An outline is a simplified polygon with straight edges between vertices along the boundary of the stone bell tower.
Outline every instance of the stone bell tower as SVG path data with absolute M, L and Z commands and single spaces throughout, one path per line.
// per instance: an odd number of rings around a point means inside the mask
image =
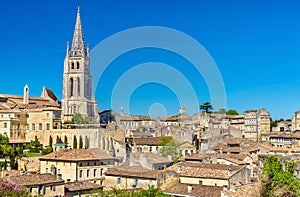
M 97 116 L 97 103 L 92 96 L 92 78 L 90 74 L 90 52 L 89 47 L 85 45 L 84 40 L 80 15 L 80 10 L 79 6 L 78 9 L 76 21 L 71 48 L 67 42 L 66 56 L 64 60 L 63 88 L 62 97 L 62 122 L 70 121 L 74 114 L 78 113 L 84 115 L 86 115 L 90 117 L 92 121 L 95 121 Z

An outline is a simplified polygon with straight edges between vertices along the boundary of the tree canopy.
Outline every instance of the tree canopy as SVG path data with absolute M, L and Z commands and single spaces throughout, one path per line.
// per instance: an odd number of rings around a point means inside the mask
M 265 197 L 269 197 L 292 196 L 300 196 L 300 184 L 299 180 L 295 177 L 293 175 L 293 169 L 294 161 L 288 163 L 287 165 L 287 169 L 288 170 L 284 171 L 282 165 L 279 160 L 277 156 L 271 156 L 266 159 L 262 173 L 260 181 L 261 181 L 261 196 Z
M 227 111 L 226 114 L 229 115 L 239 115 L 239 114 L 235 109 L 231 109 Z
M 199 106 L 201 108 L 199 109 L 207 113 L 211 112 L 212 109 L 213 111 L 213 107 L 211 103 L 209 102 L 204 102 L 203 104 Z
M 74 115 L 71 122 L 74 124 L 90 124 L 91 122 L 90 118 L 88 116 L 77 113 L 77 114 Z

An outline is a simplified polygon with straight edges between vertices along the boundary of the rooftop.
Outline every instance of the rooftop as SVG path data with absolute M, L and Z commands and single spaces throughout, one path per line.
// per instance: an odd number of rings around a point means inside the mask
M 227 179 L 231 177 L 231 176 L 244 168 L 244 166 L 229 165 L 221 164 L 201 163 L 186 162 L 182 162 L 174 165 L 168 168 L 168 170 L 172 170 L 177 172 L 181 175 L 179 176 L 192 177 L 206 178 L 221 179 Z M 230 169 L 231 173 L 229 174 L 228 172 Z M 180 169 L 180 171 L 177 170 Z
M 17 184 L 24 186 L 36 185 L 40 185 L 52 183 L 64 183 L 64 180 L 56 178 L 58 177 L 49 173 L 48 173 L 46 174 L 28 174 L 12 176 L 8 177 L 7 179 Z
M 59 150 L 44 156 L 45 157 L 40 158 L 40 160 L 44 160 L 65 161 L 92 161 L 99 160 L 112 159 L 114 158 L 107 153 L 99 148 L 93 148 L 91 149 L 61 149 Z
M 214 186 L 208 186 L 193 184 L 190 185 L 192 189 L 190 192 L 188 190 L 189 184 L 177 183 L 179 184 L 175 184 L 162 192 L 167 193 L 173 195 L 181 195 L 205 197 L 219 197 L 221 196 L 221 192 L 223 189 L 222 187 Z

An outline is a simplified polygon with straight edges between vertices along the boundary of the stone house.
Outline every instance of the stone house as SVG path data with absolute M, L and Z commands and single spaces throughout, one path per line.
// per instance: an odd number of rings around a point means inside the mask
M 103 185 L 107 188 L 112 188 L 110 187 L 121 189 L 138 189 L 136 188 L 144 189 L 148 189 L 149 186 L 152 186 L 160 188 L 163 184 L 167 182 L 167 179 L 179 176 L 174 171 L 160 170 L 153 170 L 146 168 L 142 166 L 131 166 L 125 163 L 120 166 L 113 167 L 109 169 L 105 172 L 105 181 L 104 179 Z
M 49 173 L 45 173 L 47 174 L 27 174 L 12 176 L 8 177 L 7 179 L 14 183 L 18 184 L 27 188 L 29 193 L 35 196 L 43 195 L 46 196 L 54 196 L 63 197 L 65 194 L 65 189 L 64 180 L 60 179 L 60 177 Z
M 236 185 L 246 184 L 250 182 L 250 170 L 245 167 L 247 166 L 241 166 L 221 164 L 204 163 L 186 162 L 180 162 L 168 168 L 168 170 L 172 170 L 178 173 L 180 177 L 180 183 L 193 184 L 205 185 L 212 186 L 219 186 L 224 187 L 222 186 L 230 187 Z
M 104 178 L 104 173 L 106 170 L 114 165 L 114 158 L 112 157 L 104 151 L 97 148 L 91 149 L 70 149 L 72 150 L 65 149 L 61 149 L 57 151 L 40 158 L 40 173 L 51 173 L 62 178 L 61 179 L 67 182 L 82 181 L 90 181 L 96 183 L 101 184 Z
M 188 196 L 207 197 L 221 197 L 221 192 L 223 189 L 223 187 L 215 186 L 208 186 L 195 184 L 191 184 L 177 183 L 168 188 L 163 190 L 163 193 L 176 197 Z

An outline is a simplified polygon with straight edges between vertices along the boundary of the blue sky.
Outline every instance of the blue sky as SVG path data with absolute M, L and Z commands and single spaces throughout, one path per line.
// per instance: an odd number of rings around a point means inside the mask
M 0 93 L 22 94 L 24 85 L 29 84 L 31 96 L 39 96 L 43 86 L 51 88 L 57 96 L 61 98 L 63 63 L 65 55 L 66 42 L 72 40 L 73 31 L 78 3 L 80 6 L 85 40 L 92 48 L 107 37 L 126 29 L 141 26 L 162 26 L 172 28 L 185 33 L 195 39 L 204 46 L 216 63 L 223 78 L 227 97 L 227 109 L 237 109 L 241 114 L 244 110 L 251 109 L 266 108 L 274 118 L 292 118 L 293 112 L 300 109 L 300 14 L 298 1 L 218 1 L 214 0 L 202 1 L 155 0 L 151 1 L 98 1 L 94 0 L 76 1 L 67 0 L 23 1 L 1 1 L 0 12 L 1 28 L 0 35 L 1 39 L 0 56 L 1 73 L 0 82 Z M 114 61 L 110 67 L 106 70 L 101 80 L 103 84 L 101 90 L 97 90 L 96 98 L 100 109 L 106 109 L 110 107 L 110 100 L 112 89 L 118 78 L 127 70 L 138 63 L 149 61 L 155 61 L 167 63 L 179 69 L 194 87 L 200 104 L 210 100 L 209 92 L 201 76 L 187 63 L 173 54 L 159 50 L 144 49 L 123 55 Z M 178 98 L 168 87 L 153 83 L 139 87 L 135 90 L 130 99 L 130 114 L 147 114 L 151 105 L 155 103 L 160 103 L 166 108 L 167 114 L 177 113 L 179 107 Z

